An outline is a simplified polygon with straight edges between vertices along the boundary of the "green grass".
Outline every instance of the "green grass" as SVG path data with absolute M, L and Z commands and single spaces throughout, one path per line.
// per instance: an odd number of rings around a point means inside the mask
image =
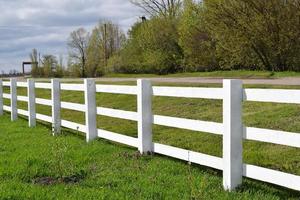
M 219 171 L 195 165 L 191 166 L 184 162 L 157 155 L 141 157 L 136 156 L 136 149 L 129 148 L 119 144 L 115 144 L 102 140 L 98 140 L 90 144 L 86 144 L 83 137 L 78 134 L 65 131 L 63 136 L 57 137 L 51 137 L 49 128 L 40 125 L 36 128 L 28 129 L 25 120 L 20 120 L 11 124 L 7 115 L 0 119 L 1 128 L 0 137 L 1 162 L 0 179 L 0 199 L 21 199 L 36 198 L 51 199 L 55 197 L 62 199 L 68 198 L 73 199 L 91 198 L 110 199 L 299 199 L 300 193 L 256 181 L 245 179 L 242 187 L 233 193 L 224 192 L 222 188 L 222 177 Z M 300 105 L 246 102 L 243 106 L 244 111 L 243 121 L 248 126 L 274 129 L 300 133 Z M 244 141 L 244 162 L 299 175 L 300 175 L 300 149 L 258 142 Z M 214 100 L 156 97 L 153 100 L 153 112 L 157 114 L 218 122 L 222 122 L 222 101 Z M 215 135 L 153 125 L 154 141 L 161 143 L 218 156 L 222 156 L 222 138 Z M 136 111 L 136 97 L 128 95 L 102 94 L 97 94 L 97 105 L 107 107 L 132 111 Z M 137 126 L 135 122 L 99 116 L 97 120 L 99 128 L 131 136 L 137 136 Z M 60 184 L 49 186 L 42 186 L 31 183 L 35 178 L 46 176 L 56 177 L 73 175 L 83 172 L 86 176 L 81 182 L 72 185 Z M 83 113 L 63 109 L 62 115 L 64 119 L 80 123 L 85 122 Z M 84 103 L 83 93 L 63 91 L 61 100 L 79 103 Z M 50 99 L 50 91 L 37 89 L 37 97 Z M 37 112 L 50 115 L 51 109 L 45 106 L 37 106 Z M 183 86 L 194 86 L 219 87 L 219 84 L 183 84 Z M 300 86 L 262 86 L 264 87 L 300 89 Z M 18 95 L 26 95 L 25 89 L 18 89 Z M 27 104 L 18 102 L 18 107 L 26 109 Z M 125 82 L 117 84 L 133 84 L 133 82 Z M 256 85 L 246 87 L 262 87 Z M 9 101 L 5 101 L 5 105 L 9 105 Z M 9 92 L 7 87 L 4 92 Z
M 198 77 L 214 77 L 219 78 L 217 77 L 236 78 L 269 78 L 290 77 L 298 77 L 300 76 L 300 72 L 289 72 L 291 71 L 283 72 L 279 72 L 259 71 L 239 70 L 232 70 L 230 71 L 222 71 L 204 72 L 178 73 L 165 75 L 147 74 L 121 74 L 117 73 L 109 74 L 105 75 L 105 77 L 129 78 L 146 77 Z

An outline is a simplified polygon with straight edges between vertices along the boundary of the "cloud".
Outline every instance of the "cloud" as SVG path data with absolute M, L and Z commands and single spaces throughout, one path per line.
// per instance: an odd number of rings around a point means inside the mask
M 140 11 L 127 0 L 38 0 L 0 0 L 1 17 L 0 18 L 0 70 L 8 71 L 12 69 L 20 70 L 22 61 L 28 60 L 28 55 L 33 48 L 37 48 L 43 54 L 67 55 L 67 51 L 66 42 L 70 32 L 79 27 L 83 27 L 90 31 L 100 19 L 108 19 L 120 25 L 125 32 L 129 29 L 132 24 L 137 20 L 140 15 Z

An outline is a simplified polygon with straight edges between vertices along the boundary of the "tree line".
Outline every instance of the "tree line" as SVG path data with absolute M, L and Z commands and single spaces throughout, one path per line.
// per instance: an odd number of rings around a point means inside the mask
M 166 74 L 171 73 L 239 69 L 279 71 L 300 71 L 300 0 L 204 0 L 132 0 L 131 2 L 143 10 L 146 16 L 134 24 L 126 35 L 118 25 L 108 20 L 102 20 L 90 33 L 83 28 L 79 28 L 71 33 L 68 42 L 69 54 L 67 68 L 63 68 L 56 59 L 48 55 L 43 57 L 43 68 L 58 67 L 53 71 L 68 75 L 83 77 L 90 77 L 101 76 L 107 73 L 147 73 Z M 50 75 L 44 68 L 45 74 Z

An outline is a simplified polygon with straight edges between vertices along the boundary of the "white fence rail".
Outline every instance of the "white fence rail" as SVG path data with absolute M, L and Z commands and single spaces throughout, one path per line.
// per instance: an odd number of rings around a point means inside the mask
M 243 176 L 267 182 L 300 191 L 300 176 L 295 175 L 248 164 L 243 164 L 242 159 L 242 140 L 251 140 L 289 146 L 292 147 L 300 148 L 300 134 L 274 130 L 249 127 L 244 127 L 242 121 L 242 101 L 251 101 L 300 104 L 300 90 L 254 89 L 243 89 L 241 81 L 237 80 L 224 80 L 222 88 L 165 87 L 152 87 L 150 81 L 144 80 L 138 80 L 137 86 L 96 85 L 94 79 L 86 79 L 83 84 L 60 84 L 59 79 L 54 79 L 49 83 L 34 83 L 33 79 L 26 82 L 17 82 L 14 78 L 7 82 L 0 81 L 0 115 L 3 115 L 3 110 L 11 112 L 11 121 L 17 120 L 18 114 L 28 116 L 30 128 L 34 126 L 36 119 L 52 123 L 53 130 L 53 134 L 59 134 L 62 126 L 85 133 L 88 142 L 98 137 L 106 139 L 138 148 L 141 153 L 153 152 L 221 170 L 223 171 L 223 185 L 225 190 L 231 191 L 241 184 Z M 157 115 L 153 115 L 151 106 L 152 96 L 159 96 L 193 98 L 219 99 L 223 100 L 223 123 L 210 122 Z M 206 132 L 223 136 L 223 154 L 222 158 L 217 157 L 158 143 L 152 142 L 152 124 L 185 129 L 196 131 Z M 118 94 L 137 95 L 137 112 L 126 111 L 101 107 L 96 107 L 96 92 Z M 137 121 L 138 125 L 138 138 L 131 137 L 97 128 L 96 115 L 101 115 L 128 120 Z M 85 125 L 76 123 L 61 119 L 60 114 L 61 108 L 84 112 L 86 116 L 86 121 Z M 60 101 L 60 90 L 85 92 L 85 104 L 80 104 Z M 35 97 L 35 88 L 46 89 L 51 89 L 52 96 L 50 100 Z M 36 104 L 51 106 L 52 110 L 52 116 L 48 116 L 36 113 L 35 108 Z M 28 102 L 28 111 L 17 109 L 17 101 Z M 28 96 L 17 96 L 17 87 L 27 88 Z M 11 101 L 10 107 L 3 105 L 3 98 Z M 10 87 L 10 94 L 3 93 L 3 86 Z

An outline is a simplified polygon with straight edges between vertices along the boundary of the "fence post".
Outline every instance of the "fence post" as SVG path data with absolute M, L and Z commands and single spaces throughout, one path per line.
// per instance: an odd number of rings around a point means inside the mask
M 0 81 L 0 116 L 3 115 L 3 82 L 1 78 Z
M 28 79 L 27 82 L 28 86 L 27 90 L 28 98 L 28 105 L 29 117 L 28 115 L 29 121 L 29 127 L 35 127 L 36 125 L 36 113 L 35 96 L 35 84 L 34 80 L 30 79 Z
M 10 86 L 11 102 L 11 121 L 13 121 L 17 120 L 18 116 L 17 105 L 17 83 L 16 79 L 12 78 L 10 80 Z
M 138 90 L 137 94 L 138 126 L 138 148 L 141 154 L 144 154 L 149 152 L 153 152 L 152 131 L 152 124 L 153 120 L 152 109 L 152 88 L 151 81 L 147 80 L 143 80 L 139 79 L 137 82 L 137 86 Z
M 96 89 L 95 80 L 93 79 L 85 79 L 84 82 L 85 100 L 86 112 L 85 110 L 86 128 L 86 141 L 89 142 L 93 140 L 98 137 L 97 128 L 97 119 L 96 121 L 97 116 L 96 97 Z
M 223 83 L 224 94 L 223 105 L 223 124 L 224 128 L 223 139 L 223 185 L 225 190 L 232 191 L 233 190 L 242 183 L 242 170 L 243 172 L 242 163 L 242 143 L 243 135 L 242 112 L 242 105 L 243 95 L 242 80 L 224 80 Z
M 60 112 L 61 108 L 60 91 L 60 83 L 59 79 L 51 79 L 51 84 L 52 90 L 51 88 L 52 104 L 52 134 L 55 135 L 60 134 L 61 130 L 61 116 Z

